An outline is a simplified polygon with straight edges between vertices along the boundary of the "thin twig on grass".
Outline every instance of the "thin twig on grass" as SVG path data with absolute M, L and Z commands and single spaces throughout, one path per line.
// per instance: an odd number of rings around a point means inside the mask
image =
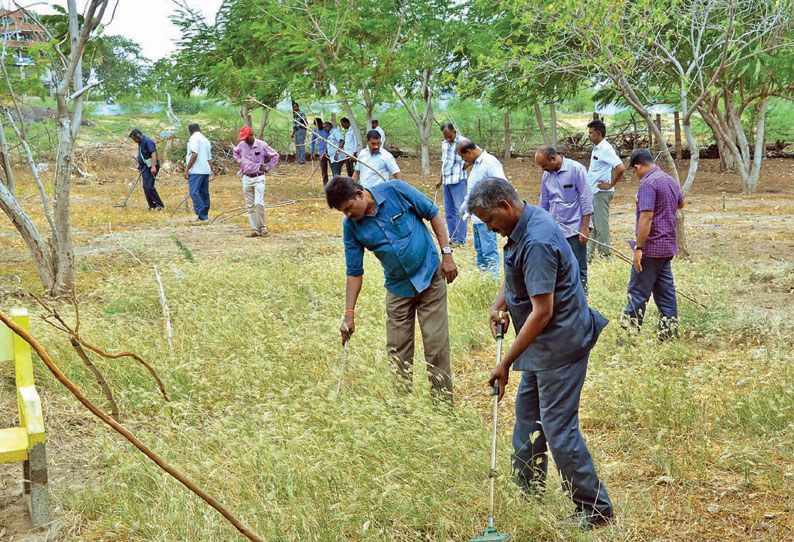
M 34 349 L 40 358 L 60 383 L 66 387 L 90 412 L 99 418 L 131 443 L 140 451 L 166 472 L 203 500 L 217 511 L 232 524 L 239 532 L 254 542 L 265 542 L 265 539 L 254 532 L 220 503 L 167 462 L 143 443 L 132 433 L 91 402 L 75 384 L 64 375 L 41 344 L 7 315 L 0 310 L 0 320 Z
M 120 421 L 118 406 L 114 398 L 111 390 L 107 382 L 102 374 L 92 362 L 78 341 L 73 336 L 70 339 L 71 344 L 78 356 L 94 375 L 105 397 L 110 405 L 111 411 L 111 415 L 115 421 Z

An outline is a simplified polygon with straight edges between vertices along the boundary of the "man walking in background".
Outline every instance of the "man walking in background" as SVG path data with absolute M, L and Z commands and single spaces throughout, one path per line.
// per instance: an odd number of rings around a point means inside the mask
M 372 130 L 377 131 L 380 135 L 381 146 L 385 149 L 386 139 L 385 133 L 383 129 L 379 125 L 379 120 L 373 117 L 372 121 Z
M 359 151 L 355 171 L 352 178 L 366 188 L 370 188 L 389 179 L 390 174 L 395 179 L 402 179 L 401 172 L 392 154 L 382 148 L 380 133 L 375 130 L 370 130 L 367 134 L 367 146 Z
M 164 209 L 164 205 L 155 187 L 155 180 L 160 168 L 160 161 L 154 141 L 137 129 L 133 129 L 128 136 L 138 145 L 138 153 L 137 155 L 138 167 L 142 177 L 142 185 L 149 210 L 160 210 Z
M 265 207 L 265 173 L 273 169 L 279 162 L 279 154 L 264 141 L 254 138 L 252 129 L 245 125 L 240 131 L 238 138 L 239 143 L 233 150 L 234 159 L 240 164 L 242 176 L 242 186 L 244 198 L 247 208 L 251 230 L 247 237 L 264 237 L 268 235 Z M 268 160 L 267 165 L 264 160 Z
M 315 127 L 312 132 L 311 143 L 311 152 L 315 161 L 319 158 L 322 175 L 323 185 L 327 184 L 328 180 L 328 166 L 329 162 L 327 154 L 327 145 L 328 131 L 325 130 L 325 125 L 321 118 L 315 118 Z
M 207 220 L 210 207 L 209 182 L 212 160 L 211 143 L 201 132 L 198 124 L 192 123 L 187 127 L 190 134 L 187 147 L 185 178 L 188 182 L 190 196 L 194 206 L 194 210 L 197 216 L 197 220 L 202 222 Z
M 571 248 L 578 265 L 582 285 L 587 293 L 587 244 L 590 220 L 593 213 L 593 194 L 587 183 L 587 175 L 584 166 L 557 153 L 553 146 L 543 145 L 537 149 L 535 161 L 542 169 L 541 192 L 538 206 L 550 213 L 556 222 Z
M 443 185 L 443 193 L 445 216 L 448 230 L 451 237 L 450 242 L 453 247 L 465 245 L 467 233 L 468 218 L 464 219 L 458 212 L 465 198 L 467 191 L 467 181 L 464 169 L 464 161 L 457 152 L 457 146 L 461 139 L 452 123 L 446 123 L 440 128 L 444 139 L 441 145 L 442 159 L 441 174 L 439 180 L 436 184 L 437 189 Z
M 299 104 L 293 101 L 292 104 L 293 116 L 292 137 L 295 141 L 296 149 L 296 159 L 298 164 L 305 164 L 305 142 L 308 124 L 306 116 L 300 109 Z
M 469 216 L 468 207 L 468 198 L 478 183 L 486 178 L 493 177 L 507 180 L 504 168 L 497 158 L 477 146 L 470 140 L 460 137 L 457 146 L 457 152 L 464 161 L 471 166 L 468 176 L 467 185 L 467 194 L 459 210 L 463 220 Z M 477 268 L 490 273 L 499 281 L 499 257 L 495 233 L 488 230 L 487 226 L 476 215 L 472 215 L 472 226 L 475 250 L 477 255 Z
M 646 149 L 635 149 L 630 156 L 629 166 L 640 180 L 637 196 L 636 211 L 636 242 L 634 246 L 634 262 L 628 287 L 628 301 L 622 324 L 624 328 L 638 328 L 642 325 L 646 305 L 652 293 L 660 314 L 658 327 L 660 340 L 666 340 L 678 336 L 678 322 L 677 301 L 671 262 L 678 251 L 676 225 L 676 211 L 684 207 L 684 199 L 677 182 L 655 164 L 652 154 Z
M 324 129 L 329 133 L 328 138 L 327 153 L 329 157 L 332 174 L 332 176 L 337 176 L 341 174 L 342 162 L 346 155 L 339 149 L 344 147 L 344 137 L 341 131 L 337 128 L 335 128 L 331 122 L 325 122 Z
M 345 131 L 344 147 L 343 147 L 346 152 L 344 162 L 347 174 L 349 177 L 353 177 L 355 166 L 355 160 L 347 155 L 349 154 L 355 157 L 359 149 L 356 134 L 351 128 L 351 122 L 347 117 L 343 117 L 340 122 Z
M 415 322 L 418 317 L 426 360 L 434 398 L 452 399 L 453 388 L 450 355 L 447 304 L 447 283 L 452 283 L 458 272 L 449 246 L 446 228 L 437 208 L 429 198 L 405 182 L 398 180 L 381 183 L 367 188 L 347 177 L 335 177 L 325 188 L 328 206 L 345 214 L 343 235 L 347 271 L 344 320 L 340 328 L 343 344 L 348 341 L 356 328 L 354 314 L 363 281 L 365 248 L 371 250 L 382 264 L 385 277 L 387 318 L 386 323 L 387 351 L 397 376 L 405 379 L 406 387 L 411 386 L 414 357 Z M 440 259 L 425 221 L 429 222 L 438 241 L 442 255 Z
M 602 120 L 594 120 L 588 124 L 588 137 L 594 145 L 588 170 L 587 177 L 594 199 L 593 205 L 594 211 L 592 223 L 593 227 L 588 245 L 588 257 L 592 257 L 597 251 L 600 256 L 610 257 L 610 250 L 606 245 L 610 245 L 611 238 L 609 220 L 610 203 L 614 194 L 614 187 L 622 178 L 625 168 L 621 160 L 610 143 L 605 139 L 606 133 L 606 126 Z

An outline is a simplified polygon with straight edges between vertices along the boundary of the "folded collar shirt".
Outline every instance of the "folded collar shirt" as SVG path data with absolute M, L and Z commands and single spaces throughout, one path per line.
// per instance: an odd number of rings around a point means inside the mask
M 573 160 L 562 157 L 562 163 L 560 169 L 554 172 L 544 171 L 541 182 L 541 194 L 539 200 L 539 207 L 549 212 L 557 222 L 564 237 L 568 238 L 577 234 L 580 230 L 583 216 L 593 215 L 593 194 L 587 183 L 586 171 L 583 165 Z
M 623 162 L 615 151 L 612 145 L 604 138 L 599 144 L 594 146 L 587 174 L 587 180 L 593 194 L 600 191 L 607 192 L 614 192 L 614 188 L 607 190 L 602 190 L 597 187 L 598 183 L 603 182 L 611 183 L 612 177 L 612 170 Z
M 519 221 L 509 236 L 504 248 L 505 294 L 508 308 L 517 334 L 525 324 L 533 311 L 531 297 L 546 294 L 553 294 L 553 315 L 540 334 L 515 361 L 513 369 L 519 371 L 528 370 L 537 371 L 555 368 L 580 359 L 592 348 L 607 321 L 600 313 L 589 308 L 583 287 L 580 281 L 578 265 L 571 249 L 551 215 L 542 209 L 524 202 L 526 206 Z
M 355 156 L 357 151 L 358 151 L 358 147 L 355 132 L 351 126 L 346 132 L 344 140 L 344 150 L 351 155 Z M 350 158 L 346 153 L 344 158 Z
M 336 163 L 343 160 L 346 157 L 343 152 L 337 150 L 338 147 L 342 147 L 342 142 L 344 141 L 344 137 L 341 131 L 337 128 L 333 128 L 327 137 L 329 145 L 327 146 L 328 150 L 328 154 L 332 162 Z
M 250 147 L 246 141 L 240 141 L 235 147 L 233 151 L 233 157 L 240 165 L 242 173 L 247 176 L 252 177 L 258 176 L 262 174 L 260 166 L 264 165 L 266 160 L 269 160 L 265 168 L 265 172 L 272 170 L 279 163 L 279 154 L 265 142 L 256 138 L 254 144 Z
M 404 297 L 414 297 L 428 288 L 440 262 L 439 255 L 429 231 L 422 220 L 430 220 L 440 211 L 430 199 L 409 184 L 399 180 L 394 180 L 367 188 L 375 200 L 375 210 L 373 215 L 366 215 L 360 220 L 344 219 L 344 241 L 347 276 L 362 276 L 364 272 L 363 260 L 365 248 L 371 250 L 381 263 L 385 277 L 385 287 L 394 295 Z
M 642 177 L 638 190 L 636 208 L 636 219 L 635 234 L 638 230 L 640 213 L 644 211 L 654 211 L 650 232 L 643 246 L 643 256 L 653 258 L 669 258 L 674 256 L 678 253 L 676 223 L 676 213 L 679 204 L 683 203 L 683 197 L 678 184 L 673 178 L 655 165 Z
M 307 119 L 305 113 L 301 110 L 293 111 L 293 131 L 303 130 L 307 130 Z
M 392 154 L 381 147 L 378 153 L 372 154 L 367 146 L 359 151 L 356 169 L 359 173 L 359 183 L 366 188 L 369 188 L 388 180 L 390 176 L 401 172 Z M 376 173 L 359 162 L 364 162 L 379 173 Z
M 457 134 L 455 140 L 451 144 L 444 140 L 441 145 L 442 149 L 442 175 L 444 185 L 450 185 L 459 184 L 461 180 L 466 180 L 466 175 L 463 169 L 464 161 L 457 152 L 457 146 L 461 138 L 461 134 Z
M 459 211 L 468 212 L 468 206 L 469 198 L 473 190 L 479 182 L 488 177 L 495 177 L 507 180 L 503 166 L 499 160 L 488 152 L 483 150 L 470 169 L 468 176 L 467 193 L 463 203 Z M 472 214 L 472 224 L 483 224 L 481 220 Z

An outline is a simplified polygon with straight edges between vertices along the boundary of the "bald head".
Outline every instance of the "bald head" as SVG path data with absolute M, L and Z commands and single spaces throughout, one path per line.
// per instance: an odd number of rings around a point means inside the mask
M 535 160 L 538 165 L 545 171 L 553 172 L 559 170 L 562 164 L 562 156 L 559 155 L 554 147 L 550 145 L 542 145 L 536 150 Z
M 474 142 L 466 138 L 460 138 L 457 148 L 457 152 L 466 163 L 473 163 L 482 153 L 482 149 L 478 148 Z

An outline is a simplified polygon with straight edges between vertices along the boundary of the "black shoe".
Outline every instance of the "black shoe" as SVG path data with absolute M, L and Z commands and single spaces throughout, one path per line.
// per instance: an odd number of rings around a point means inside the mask
M 609 526 L 613 519 L 613 516 L 606 516 L 595 511 L 588 512 L 582 511 L 578 511 L 565 520 L 559 523 L 559 527 L 563 529 L 568 529 L 591 530 Z

